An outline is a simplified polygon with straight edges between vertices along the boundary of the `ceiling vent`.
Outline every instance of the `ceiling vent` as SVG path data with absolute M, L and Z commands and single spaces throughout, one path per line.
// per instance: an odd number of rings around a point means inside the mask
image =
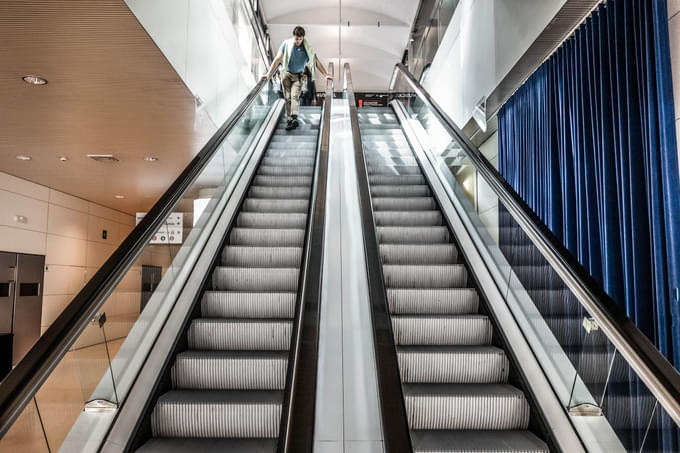
M 119 159 L 112 155 L 96 154 L 89 154 L 86 156 L 98 162 L 119 162 Z

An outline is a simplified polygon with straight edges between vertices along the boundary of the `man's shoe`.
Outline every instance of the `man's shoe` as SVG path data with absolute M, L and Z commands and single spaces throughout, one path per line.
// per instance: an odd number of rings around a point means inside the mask
M 295 128 L 296 126 L 293 125 L 293 121 L 292 120 L 288 120 L 287 122 L 287 126 L 286 126 L 285 130 L 289 131 Z
M 298 127 L 299 125 L 299 123 L 297 119 L 293 119 L 292 122 L 292 128 L 294 129 Z

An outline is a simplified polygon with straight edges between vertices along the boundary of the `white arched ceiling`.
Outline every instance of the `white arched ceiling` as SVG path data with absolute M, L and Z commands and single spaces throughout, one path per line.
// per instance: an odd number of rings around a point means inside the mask
M 276 53 L 282 41 L 290 37 L 295 26 L 300 25 L 305 28 L 307 37 L 324 64 L 333 61 L 336 67 L 336 80 L 341 80 L 339 68 L 346 62 L 350 62 L 354 87 L 356 91 L 386 91 L 395 64 L 399 62 L 408 43 L 412 24 L 416 14 L 419 2 L 415 0 L 373 0 L 369 2 L 365 0 L 261 0 L 262 10 L 269 30 L 274 53 Z M 336 83 L 336 87 L 340 87 L 341 83 Z

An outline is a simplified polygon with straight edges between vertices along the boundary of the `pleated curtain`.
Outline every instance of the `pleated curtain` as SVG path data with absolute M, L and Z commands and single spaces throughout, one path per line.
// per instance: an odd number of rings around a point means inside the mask
M 638 326 L 676 366 L 680 368 L 680 314 L 676 288 L 680 288 L 680 184 L 675 131 L 666 0 L 610 0 L 601 5 L 575 32 L 528 80 L 499 111 L 499 171 L 556 236 Z

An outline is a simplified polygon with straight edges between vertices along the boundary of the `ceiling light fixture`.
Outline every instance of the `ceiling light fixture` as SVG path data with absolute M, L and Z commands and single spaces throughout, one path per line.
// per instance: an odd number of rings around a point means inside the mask
M 60 156 L 58 157 L 59 161 L 64 162 L 66 162 L 70 159 L 66 156 Z
M 48 83 L 47 80 L 39 76 L 35 75 L 26 75 L 22 77 L 22 80 L 26 82 L 27 83 L 34 85 L 45 85 Z
M 126 198 L 122 195 L 115 195 L 115 198 L 118 199 L 123 199 Z
M 17 157 L 16 155 L 16 159 L 24 161 L 28 161 L 32 159 L 30 156 L 22 155 L 18 155 Z
M 149 162 L 155 162 L 159 160 L 159 158 L 152 156 L 146 156 L 148 157 L 144 157 L 143 160 Z

